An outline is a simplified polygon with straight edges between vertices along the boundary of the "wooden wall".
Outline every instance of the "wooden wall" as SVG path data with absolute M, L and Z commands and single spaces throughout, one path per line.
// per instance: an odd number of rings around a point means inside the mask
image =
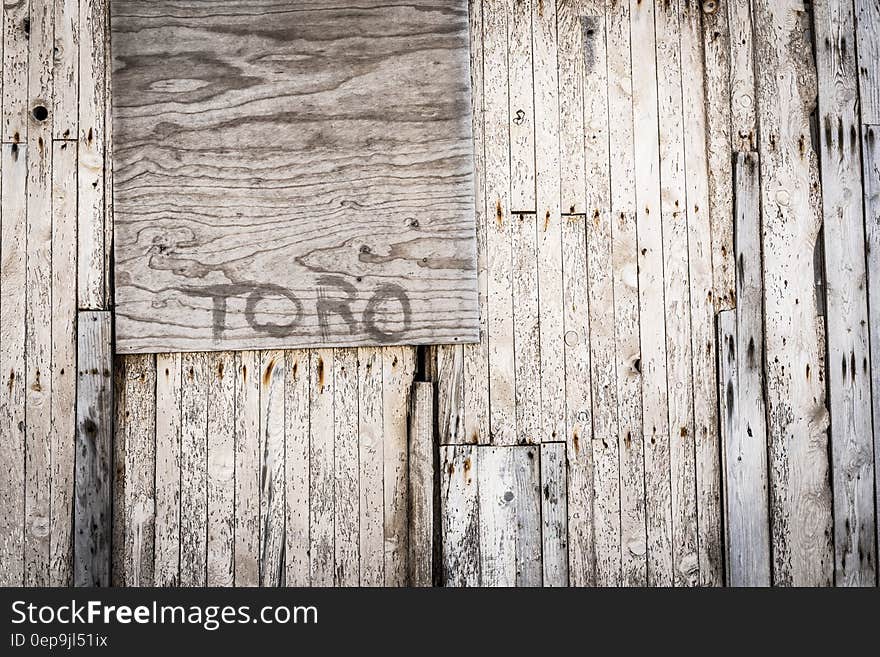
M 3 11 L 2 157 L 0 161 L 0 466 L 0 584 L 243 585 L 401 585 L 876 585 L 880 378 L 880 4 L 875 0 L 709 0 L 471 0 L 470 7 L 482 343 L 430 349 L 371 348 L 112 357 L 111 217 L 106 12 L 105 0 L 6 0 Z

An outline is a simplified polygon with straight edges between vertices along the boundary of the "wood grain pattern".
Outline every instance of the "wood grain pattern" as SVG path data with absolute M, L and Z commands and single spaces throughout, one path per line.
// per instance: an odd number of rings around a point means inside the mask
M 477 340 L 478 317 L 473 220 L 473 174 L 467 45 L 468 20 L 465 3 L 407 0 L 352 6 L 340 0 L 291 7 L 272 0 L 222 5 L 206 0 L 188 2 L 115 0 L 112 4 L 114 185 L 117 345 L 118 352 L 473 342 Z

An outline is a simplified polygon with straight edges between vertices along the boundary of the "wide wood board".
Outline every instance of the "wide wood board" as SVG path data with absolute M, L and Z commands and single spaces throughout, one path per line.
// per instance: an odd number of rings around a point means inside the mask
M 112 0 L 111 8 L 116 351 L 134 353 L 294 347 L 474 342 L 479 328 L 474 225 L 473 150 L 471 131 L 467 3 L 462 0 L 153 0 Z

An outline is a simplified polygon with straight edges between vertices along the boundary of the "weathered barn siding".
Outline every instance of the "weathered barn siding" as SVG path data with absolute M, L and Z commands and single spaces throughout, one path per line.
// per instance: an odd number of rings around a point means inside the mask
M 0 584 L 240 585 L 494 585 L 877 585 L 877 445 L 880 440 L 880 77 L 880 7 L 876 0 L 711 0 L 471 0 L 470 7 L 481 343 L 457 346 L 145 355 L 117 358 L 110 373 L 107 311 L 112 311 L 110 183 L 106 9 L 105 0 L 9 0 L 4 4 L 0 232 Z

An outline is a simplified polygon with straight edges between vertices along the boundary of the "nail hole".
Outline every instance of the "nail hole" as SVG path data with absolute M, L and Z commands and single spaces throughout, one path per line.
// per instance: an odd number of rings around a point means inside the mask
M 38 105 L 33 108 L 32 113 L 34 119 L 40 122 L 45 121 L 48 117 L 48 110 L 44 105 Z

